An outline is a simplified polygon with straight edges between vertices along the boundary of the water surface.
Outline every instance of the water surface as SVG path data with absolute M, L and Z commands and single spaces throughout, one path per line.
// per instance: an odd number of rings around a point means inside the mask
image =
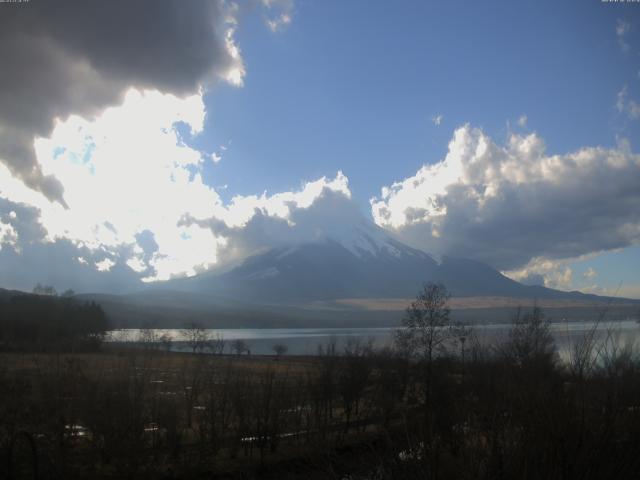
M 395 327 L 366 327 L 364 328 L 289 328 L 207 329 L 207 333 L 210 338 L 222 337 L 225 341 L 225 353 L 231 353 L 231 343 L 235 340 L 241 339 L 247 344 L 252 354 L 273 354 L 273 345 L 278 344 L 285 345 L 289 354 L 304 355 L 317 353 L 319 345 L 326 345 L 330 342 L 335 342 L 339 351 L 343 349 L 349 338 L 356 338 L 366 342 L 372 342 L 375 347 L 383 347 L 392 344 Z M 640 326 L 635 320 L 596 323 L 591 321 L 557 322 L 549 324 L 561 356 L 567 357 L 571 345 L 594 328 L 596 340 L 601 341 L 608 337 L 613 342 L 620 347 L 638 344 L 640 337 Z M 487 344 L 496 344 L 507 337 L 511 326 L 503 324 L 485 324 L 472 327 L 480 342 Z M 172 339 L 174 350 L 187 350 L 185 332 L 181 329 L 152 329 L 155 338 L 165 335 Z M 140 338 L 141 329 L 123 329 L 110 332 L 107 340 L 117 342 L 137 342 Z

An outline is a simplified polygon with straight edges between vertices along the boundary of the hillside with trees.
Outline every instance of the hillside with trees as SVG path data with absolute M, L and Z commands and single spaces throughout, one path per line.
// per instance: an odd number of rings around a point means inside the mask
M 98 348 L 109 328 L 109 320 L 99 305 L 93 302 L 80 302 L 68 296 L 58 297 L 52 294 L 30 294 L 3 291 L 3 295 L 0 295 L 0 349 L 5 351 L 18 350 L 36 351 L 41 350 L 94 350 Z

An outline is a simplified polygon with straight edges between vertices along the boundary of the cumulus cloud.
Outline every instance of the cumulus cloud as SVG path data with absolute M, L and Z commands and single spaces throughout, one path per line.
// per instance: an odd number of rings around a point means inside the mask
M 265 247 L 268 243 L 249 238 L 258 229 L 259 217 L 277 229 L 280 224 L 285 231 L 295 222 L 293 212 L 311 207 L 326 191 L 339 192 L 345 199 L 350 197 L 347 178 L 341 172 L 332 179 L 324 178 L 306 183 L 290 192 L 235 197 L 226 205 L 214 189 L 202 181 L 202 168 L 209 157 L 183 143 L 177 127 L 178 122 L 196 134 L 203 128 L 205 112 L 201 94 L 183 98 L 152 91 L 129 90 L 121 105 L 109 108 L 92 120 L 73 115 L 65 121 L 58 121 L 50 137 L 39 139 L 34 146 L 44 172 L 60 179 L 65 186 L 68 209 L 53 202 L 16 179 L 6 167 L 0 165 L 0 202 L 6 202 L 5 213 L 1 215 L 3 244 L 15 243 L 13 230 L 20 240 L 16 246 L 24 250 L 23 264 L 15 254 L 1 259 L 6 281 L 19 279 L 22 286 L 48 278 L 50 283 L 84 292 L 86 285 L 70 284 L 69 272 L 95 279 L 87 285 L 105 286 L 104 280 L 87 270 L 111 275 L 132 286 L 140 279 L 152 281 L 194 274 L 222 265 Z M 65 254 L 70 267 L 59 267 L 66 282 L 51 282 L 51 276 L 31 266 L 32 258 L 42 258 L 46 249 L 53 250 L 60 259 Z M 16 205 L 25 205 L 20 211 Z
M 568 264 L 575 259 L 552 260 L 547 258 L 539 257 L 535 257 L 528 262 L 524 267 L 518 269 L 502 272 L 507 276 L 526 285 L 534 285 L 563 290 L 573 290 L 573 270 Z
M 109 258 L 106 258 L 101 261 L 95 263 L 96 269 L 101 272 L 110 271 L 111 269 L 115 264 L 115 262 Z
M 498 145 L 480 129 L 465 125 L 455 131 L 445 158 L 437 163 L 424 166 L 413 176 L 382 189 L 380 197 L 371 199 L 372 213 L 377 224 L 393 231 L 414 246 L 436 254 L 473 258 L 507 271 L 522 268 L 535 258 L 538 262 L 565 259 L 640 243 L 640 155 L 631 152 L 627 143 L 622 143 L 616 148 L 589 147 L 561 155 L 547 155 L 543 140 L 534 133 L 527 135 L 512 134 L 505 145 Z M 564 270 L 556 282 L 561 283 L 569 277 Z
M 266 192 L 259 196 L 237 196 L 221 211 L 211 218 L 196 218 L 186 215 L 182 220 L 181 225 L 209 229 L 214 236 L 225 238 L 225 243 L 220 249 L 220 267 L 233 264 L 247 257 L 275 247 L 294 244 L 321 241 L 331 238 L 338 239 L 348 231 L 352 231 L 355 222 L 366 221 L 352 200 L 347 177 L 339 171 L 333 179 L 323 177 L 315 181 L 305 183 L 299 190 L 267 195 Z
M 11 247 L 15 247 L 17 243 L 18 237 L 17 239 L 17 234 L 15 230 L 11 224 L 3 223 L 0 219 L 0 249 L 2 249 L 3 245 L 7 245 Z
M 3 73 L 0 77 L 0 162 L 28 186 L 41 192 L 49 199 L 66 205 L 63 183 L 54 175 L 44 172 L 37 160 L 33 145 L 34 138 L 50 136 L 56 119 L 64 120 L 73 113 L 89 119 L 100 113 L 106 106 L 121 103 L 124 93 L 132 87 L 157 90 L 182 97 L 197 93 L 202 84 L 219 77 L 237 85 L 242 83 L 244 67 L 234 36 L 236 21 L 233 4 L 220 1 L 138 0 L 134 2 L 123 0 L 64 0 L 60 1 L 36 1 L 4 9 L 0 18 L 0 55 Z
M 313 229 L 299 217 L 304 210 L 311 215 L 317 202 L 326 204 L 332 194 L 349 203 L 348 179 L 342 174 L 309 182 L 289 192 L 235 197 L 226 205 L 213 187 L 203 183 L 202 170 L 206 161 L 220 162 L 221 153 L 203 153 L 186 144 L 180 132 L 197 136 L 202 130 L 206 113 L 203 101 L 204 86 L 217 78 L 241 86 L 246 72 L 234 38 L 241 11 L 234 2 L 196 0 L 192 2 L 142 0 L 135 3 L 68 0 L 59 3 L 45 2 L 14 9 L 0 19 L 0 53 L 5 73 L 0 80 L 0 285 L 28 289 L 38 281 L 78 290 L 124 291 L 140 285 L 140 281 L 154 281 L 203 272 L 284 241 L 287 232 Z M 275 31 L 291 22 L 292 1 L 262 1 Z M 231 140 L 218 149 L 225 152 Z
M 207 230 L 175 226 L 184 214 L 207 218 L 222 206 L 216 191 L 203 183 L 201 169 L 205 159 L 200 152 L 184 144 L 175 126 L 179 121 L 195 134 L 202 129 L 205 113 L 202 97 L 198 95 L 182 98 L 153 91 L 129 90 L 120 106 L 108 108 L 93 121 L 76 116 L 57 123 L 50 137 L 37 140 L 35 147 L 43 171 L 61 180 L 65 186 L 68 209 L 52 202 L 15 179 L 7 168 L 0 166 L 0 197 L 35 207 L 38 212 L 38 222 L 44 232 L 40 236 L 45 243 L 64 239 L 95 251 L 102 250 L 127 262 L 141 272 L 143 264 L 150 279 L 165 278 L 178 273 L 190 274 L 216 263 L 216 249 L 219 241 Z M 152 240 L 141 238 L 141 232 L 152 232 Z M 150 241 L 157 244 L 155 251 L 149 252 Z
M 0 212 L 1 284 L 24 288 L 39 280 L 79 289 L 119 290 L 139 284 L 140 278 L 150 281 L 197 273 L 220 263 L 219 252 L 227 240 L 208 229 L 180 223 L 183 218 L 207 219 L 219 216 L 232 224 L 246 212 L 227 209 L 214 189 L 202 182 L 202 170 L 205 160 L 220 161 L 221 154 L 197 151 L 186 144 L 178 131 L 197 136 L 202 130 L 205 116 L 204 89 L 218 79 L 241 87 L 246 71 L 235 37 L 241 14 L 237 3 L 218 0 L 141 0 L 136 2 L 85 0 L 66 0 L 59 2 L 34 2 L 8 9 L 0 19 L 0 56 L 3 60 L 3 74 L 0 78 L 0 208 Z M 276 2 L 265 5 L 270 13 L 291 11 L 292 3 Z M 239 206 L 252 203 L 238 198 Z M 225 151 L 230 141 L 219 149 Z
M 16 243 L 0 245 L 0 286 L 30 291 L 38 282 L 53 285 L 62 289 L 71 288 L 77 291 L 104 291 L 123 292 L 140 286 L 137 277 L 131 269 L 116 266 L 109 272 L 99 272 L 93 265 L 106 257 L 102 249 L 91 249 L 80 243 L 75 243 L 66 239 L 58 239 L 54 241 L 45 241 L 46 229 L 42 226 L 38 209 L 32 206 L 0 198 L 0 222 L 10 226 L 11 235 Z
M 509 276 L 513 279 L 518 279 L 516 280 L 525 285 L 534 286 L 545 286 L 545 278 L 543 274 L 534 272 L 527 272 L 526 274 L 518 276 L 514 275 Z

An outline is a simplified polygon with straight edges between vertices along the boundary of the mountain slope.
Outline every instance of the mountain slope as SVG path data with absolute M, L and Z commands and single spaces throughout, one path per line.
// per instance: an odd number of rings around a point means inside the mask
M 238 267 L 219 275 L 208 274 L 170 282 L 172 288 L 202 293 L 222 295 L 251 302 L 275 304 L 344 298 L 413 298 L 424 282 L 439 282 L 445 284 L 454 296 L 491 296 L 533 298 L 598 298 L 575 292 L 562 292 L 542 287 L 526 286 L 510 279 L 488 266 L 473 260 L 445 257 L 439 262 L 426 253 L 405 245 L 374 225 L 356 225 L 350 230 L 344 230 L 338 237 L 326 237 L 313 242 L 277 248 L 248 258 Z

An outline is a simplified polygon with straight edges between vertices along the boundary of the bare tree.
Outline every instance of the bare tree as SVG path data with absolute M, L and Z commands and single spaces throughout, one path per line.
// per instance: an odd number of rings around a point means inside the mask
M 138 333 L 138 338 L 137 340 L 144 348 L 149 350 L 157 348 L 159 345 L 159 338 L 156 330 L 154 326 L 150 323 L 146 322 L 140 329 Z
M 278 358 L 279 358 L 284 355 L 288 351 L 288 347 L 284 344 L 279 343 L 274 345 L 273 345 L 272 349 Z
M 440 453 L 438 444 L 435 440 L 435 426 L 436 418 L 435 411 L 438 406 L 435 400 L 434 389 L 435 378 L 433 365 L 437 353 L 446 353 L 451 340 L 455 339 L 456 330 L 451 322 L 448 304 L 451 295 L 443 284 L 426 283 L 414 301 L 410 304 L 402 321 L 402 328 L 396 332 L 396 343 L 401 351 L 418 358 L 420 371 L 420 380 L 416 384 L 422 386 L 422 402 L 423 412 L 422 441 L 429 451 L 428 460 L 425 456 L 425 468 L 427 464 L 430 472 L 437 464 Z
M 208 333 L 202 324 L 194 321 L 186 323 L 181 331 L 182 336 L 184 337 L 187 344 L 191 349 L 192 353 L 201 352 L 204 350 L 208 340 Z
M 510 330 L 508 340 L 502 347 L 503 354 L 517 365 L 522 365 L 535 363 L 539 364 L 552 363 L 555 355 L 555 346 L 553 338 L 551 334 L 548 320 L 546 320 L 541 308 L 535 306 L 532 311 L 523 314 L 520 308 L 516 311 L 513 328 Z
M 232 346 L 233 351 L 237 354 L 240 355 L 245 352 L 249 351 L 248 345 L 247 344 L 244 340 L 240 339 L 237 339 L 233 341 Z
M 410 354 L 415 355 L 431 364 L 435 353 L 439 350 L 444 349 L 447 341 L 455 337 L 456 330 L 450 319 L 450 309 L 448 305 L 450 295 L 445 286 L 441 284 L 427 283 L 407 309 L 402 321 L 402 328 L 396 332 L 396 344 L 400 349 Z
M 171 336 L 167 333 L 163 333 L 159 338 L 158 340 L 162 348 L 168 353 L 171 349 L 173 341 Z
M 338 390 L 340 394 L 346 419 L 344 427 L 344 434 L 348 433 L 354 414 L 357 418 L 360 412 L 360 403 L 367 385 L 372 368 L 371 358 L 373 351 L 372 341 L 364 343 L 358 338 L 349 338 L 344 348 L 344 353 L 337 377 Z
M 207 348 L 212 354 L 219 355 L 223 354 L 226 342 L 223 335 L 218 331 L 215 336 L 215 337 L 208 339 L 207 344 Z

